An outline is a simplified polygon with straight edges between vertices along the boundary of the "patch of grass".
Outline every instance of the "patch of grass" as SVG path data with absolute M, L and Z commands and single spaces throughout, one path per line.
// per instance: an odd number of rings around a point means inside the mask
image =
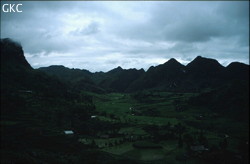
M 110 147 L 104 148 L 101 150 L 103 151 L 118 155 L 121 155 L 132 150 L 134 150 L 134 149 L 131 142 L 125 142 L 125 143 L 117 145 L 117 146 Z
M 160 149 L 163 147 L 161 145 L 148 141 L 136 141 L 138 142 L 134 142 L 133 145 L 135 148 L 144 149 Z
M 147 134 L 142 128 L 138 127 L 124 127 L 126 128 L 121 128 L 119 131 L 120 134 L 126 134 L 141 135 L 147 135 Z

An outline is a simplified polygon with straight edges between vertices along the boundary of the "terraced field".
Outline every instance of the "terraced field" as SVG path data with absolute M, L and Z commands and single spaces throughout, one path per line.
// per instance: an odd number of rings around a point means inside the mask
M 94 142 L 101 151 L 141 161 L 161 162 L 182 163 L 182 160 L 176 160 L 177 157 L 187 153 L 188 147 L 188 141 L 184 141 L 186 136 L 191 135 L 194 143 L 200 145 L 199 137 L 201 134 L 205 136 L 206 143 L 204 143 L 208 149 L 218 146 L 224 140 L 226 134 L 228 144 L 227 149 L 234 152 L 240 139 L 248 134 L 248 125 L 243 122 L 236 122 L 236 121 L 212 112 L 209 108 L 201 108 L 189 105 L 188 101 L 190 97 L 197 95 L 193 93 L 183 93 L 179 94 L 169 93 L 154 93 L 155 95 L 146 97 L 144 102 L 136 99 L 134 95 L 128 94 L 113 93 L 109 94 L 96 94 L 88 92 L 87 94 L 93 96 L 94 103 L 96 106 L 96 112 L 95 119 L 113 124 L 119 124 L 121 127 L 114 131 L 104 131 L 98 136 L 92 138 L 88 143 Z M 162 148 L 138 148 L 134 146 L 135 142 L 145 141 L 160 145 Z M 200 160 L 195 157 L 190 157 L 186 159 L 190 163 L 195 163 Z M 179 125 L 185 129 L 182 132 L 178 132 L 177 128 Z M 180 135 L 183 142 L 181 146 L 180 142 Z M 115 134 L 118 136 L 111 136 Z

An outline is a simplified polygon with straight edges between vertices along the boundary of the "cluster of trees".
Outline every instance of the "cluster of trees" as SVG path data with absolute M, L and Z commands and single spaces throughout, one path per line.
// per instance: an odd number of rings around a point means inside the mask
M 203 92 L 202 92 L 197 96 L 191 98 L 188 102 L 191 105 L 196 106 L 200 106 L 209 108 L 213 111 L 217 113 L 222 114 L 225 116 L 228 116 L 239 121 L 245 121 L 249 120 L 249 81 L 239 80 L 235 80 L 231 82 L 222 87 L 217 87 L 219 88 L 211 90 Z

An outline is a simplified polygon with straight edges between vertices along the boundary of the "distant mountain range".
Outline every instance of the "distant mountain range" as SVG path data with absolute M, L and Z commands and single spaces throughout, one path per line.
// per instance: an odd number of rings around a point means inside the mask
M 92 73 L 87 70 L 74 69 L 70 69 L 63 66 L 52 66 L 39 68 L 38 70 L 42 71 L 50 75 L 55 76 L 61 80 L 71 83 L 73 85 L 80 85 L 79 83 L 91 84 L 92 85 L 84 88 L 92 90 L 94 88 L 98 90 L 98 88 L 102 90 L 117 92 L 133 92 L 143 90 L 152 90 L 175 91 L 181 92 L 192 91 L 198 91 L 205 88 L 214 88 L 231 81 L 238 80 L 249 80 L 249 65 L 237 62 L 233 62 L 226 67 L 222 66 L 217 60 L 199 56 L 185 66 L 183 65 L 173 58 L 169 60 L 165 63 L 157 66 L 151 66 L 147 71 L 134 69 L 122 69 L 120 66 L 105 73 L 101 72 Z
M 64 84 L 78 90 L 83 90 L 101 93 L 106 92 L 133 92 L 145 90 L 157 90 L 166 91 L 183 92 L 198 91 L 208 89 L 217 88 L 233 81 L 245 81 L 249 82 L 249 65 L 237 62 L 233 62 L 226 67 L 222 66 L 217 60 L 197 56 L 195 59 L 185 66 L 183 65 L 173 58 L 169 60 L 165 63 L 157 66 L 151 66 L 147 71 L 134 69 L 124 69 L 120 67 L 115 68 L 107 72 L 97 72 L 93 73 L 87 70 L 82 69 L 71 69 L 63 66 L 57 65 L 47 67 L 43 67 L 36 70 L 41 78 L 50 78 L 59 83 L 63 86 Z M 8 39 L 1 39 L 1 49 L 3 49 L 1 53 L 1 73 L 7 77 L 4 79 L 12 78 L 16 79 L 10 82 L 18 83 L 17 82 L 17 76 L 21 76 L 24 71 L 29 71 L 34 70 L 26 60 L 23 54 L 22 46 Z M 22 77 L 27 79 L 27 81 L 33 81 L 25 73 Z M 14 76 L 11 70 L 18 72 Z M 50 76 L 48 77 L 44 77 L 44 73 Z M 26 84 L 33 86 L 34 85 L 29 82 Z M 38 83 L 44 80 L 40 80 Z

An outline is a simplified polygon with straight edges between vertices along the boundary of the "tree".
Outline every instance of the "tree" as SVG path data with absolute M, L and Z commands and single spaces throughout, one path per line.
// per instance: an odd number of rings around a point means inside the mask
M 181 148 L 183 147 L 183 141 L 181 135 L 178 140 L 178 147 Z
M 224 140 L 220 142 L 220 145 L 221 149 L 226 149 L 228 145 L 228 143 L 227 138 L 224 138 Z
M 192 145 L 194 141 L 193 137 L 189 134 L 185 134 L 183 137 L 183 140 L 185 144 L 186 144 L 188 148 Z
M 119 143 L 119 141 L 117 140 L 115 140 L 114 145 L 118 145 Z
M 180 124 L 182 123 L 177 123 L 179 124 L 175 125 L 176 132 L 178 135 L 182 135 L 184 133 L 185 129 L 185 127 Z
M 109 142 L 109 147 L 112 147 L 113 146 L 112 142 Z
M 96 147 L 97 146 L 94 140 L 92 140 L 91 145 L 92 147 Z
M 204 136 L 203 131 L 201 131 L 199 137 L 198 138 L 198 142 L 203 145 L 206 146 L 208 146 L 208 141 L 206 137 Z

